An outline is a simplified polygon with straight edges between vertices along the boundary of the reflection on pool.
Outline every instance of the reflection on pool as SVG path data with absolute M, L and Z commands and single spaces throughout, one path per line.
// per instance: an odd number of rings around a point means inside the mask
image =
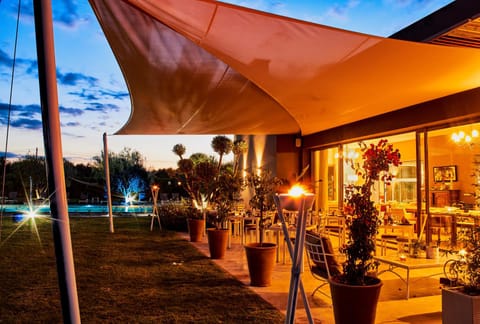
M 68 210 L 69 214 L 108 214 L 108 205 L 89 205 L 69 205 Z M 152 205 L 112 205 L 112 213 L 124 213 L 145 214 L 152 213 L 153 209 Z M 3 206 L 3 213 L 24 213 L 29 211 L 28 205 L 24 204 L 9 204 Z M 37 213 L 42 214 L 50 214 L 50 205 L 36 205 L 32 207 Z

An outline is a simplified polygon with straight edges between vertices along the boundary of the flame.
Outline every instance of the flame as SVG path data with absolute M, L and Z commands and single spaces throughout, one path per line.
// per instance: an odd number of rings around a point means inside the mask
M 288 192 L 288 195 L 295 197 L 298 197 L 306 193 L 305 189 L 301 186 L 301 185 L 297 184 L 293 186 L 292 186 Z
M 461 257 L 465 257 L 467 255 L 467 251 L 465 249 L 461 249 L 458 253 Z

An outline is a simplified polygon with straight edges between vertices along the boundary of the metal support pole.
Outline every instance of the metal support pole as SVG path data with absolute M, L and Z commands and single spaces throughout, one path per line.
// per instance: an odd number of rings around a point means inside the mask
M 303 260 L 303 255 L 305 238 L 307 215 L 307 211 L 313 203 L 313 195 L 308 197 L 308 202 L 304 195 L 299 197 L 298 206 L 298 213 L 296 234 L 294 246 L 289 238 L 289 233 L 283 213 L 284 206 L 279 195 L 274 195 L 274 200 L 277 207 L 278 215 L 282 225 L 282 228 L 292 262 L 290 285 L 287 306 L 287 311 L 285 323 L 291 324 L 295 323 L 295 314 L 297 302 L 298 290 L 299 288 L 300 290 L 308 320 L 310 324 L 314 323 L 307 296 L 305 292 L 303 284 L 301 280 L 301 272 Z
M 70 233 L 63 160 L 58 102 L 54 48 L 54 41 L 52 17 L 52 8 L 50 0 L 34 0 L 34 10 L 38 65 L 38 70 L 44 141 L 51 214 L 53 220 L 52 225 L 62 310 L 64 323 L 80 323 L 80 314 L 78 300 L 73 256 Z
M 107 190 L 107 201 L 108 209 L 109 223 L 109 227 L 110 233 L 114 233 L 113 213 L 112 210 L 111 188 L 110 180 L 108 151 L 107 138 L 107 134 L 103 133 L 104 155 L 104 162 L 105 178 Z

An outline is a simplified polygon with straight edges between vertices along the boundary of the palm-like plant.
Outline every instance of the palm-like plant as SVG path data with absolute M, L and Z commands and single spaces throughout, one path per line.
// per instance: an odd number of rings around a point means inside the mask
M 222 163 L 223 157 L 225 154 L 229 154 L 232 151 L 233 147 L 233 141 L 229 138 L 227 136 L 221 135 L 217 135 L 219 136 L 216 136 L 212 139 L 211 146 L 214 151 L 215 152 L 219 154 L 218 168 L 218 172 L 220 172 L 220 170 Z
M 183 178 L 182 183 L 195 205 L 202 208 L 206 208 L 211 207 L 217 210 L 215 221 L 217 228 L 222 226 L 226 217 L 233 207 L 234 203 L 240 199 L 240 194 L 243 189 L 243 180 L 239 174 L 238 169 L 238 163 L 240 155 L 244 153 L 246 149 L 246 144 L 243 140 L 234 142 L 229 138 L 222 135 L 213 137 L 211 145 L 214 151 L 219 154 L 219 159 L 217 163 L 213 158 L 200 153 L 193 154 L 187 159 L 182 157 L 186 151 L 185 147 L 181 144 L 176 144 L 172 151 L 179 156 L 178 169 Z M 222 165 L 223 156 L 232 152 L 234 153 L 234 161 L 232 165 Z

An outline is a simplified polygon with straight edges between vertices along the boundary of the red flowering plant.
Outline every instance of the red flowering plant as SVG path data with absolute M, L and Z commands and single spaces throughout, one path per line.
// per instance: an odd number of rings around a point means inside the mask
M 350 216 L 347 221 L 348 235 L 348 240 L 346 245 L 343 249 L 346 259 L 343 265 L 343 274 L 337 277 L 338 281 L 346 284 L 357 285 L 366 285 L 371 284 L 376 280 L 366 274 L 375 269 L 375 264 L 373 258 L 376 236 L 378 232 L 378 227 L 381 222 L 378 216 L 378 212 L 371 198 L 374 182 L 381 180 L 389 186 L 394 176 L 390 171 L 390 166 L 399 166 L 401 163 L 399 150 L 394 148 L 386 139 L 382 139 L 376 145 L 372 144 L 368 145 L 363 142 L 359 143 L 361 149 L 363 164 L 356 163 L 352 160 L 349 161 L 359 178 L 363 179 L 364 183 L 360 185 L 351 184 L 346 186 L 345 205 L 345 211 Z

